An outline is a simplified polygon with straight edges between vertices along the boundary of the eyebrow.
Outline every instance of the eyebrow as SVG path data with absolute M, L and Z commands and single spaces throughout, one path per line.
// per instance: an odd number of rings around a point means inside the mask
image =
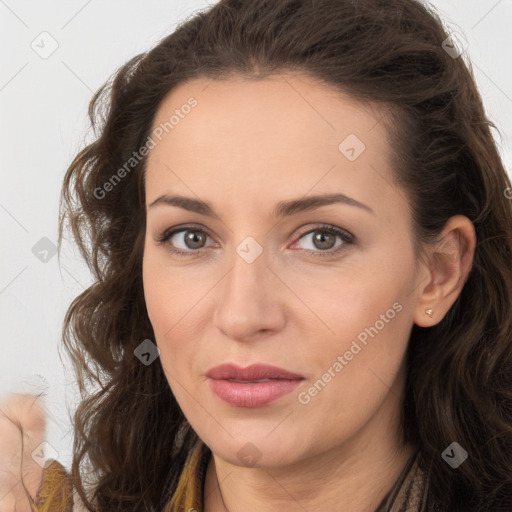
M 340 193 L 332 193 L 279 202 L 272 213 L 273 217 L 278 219 L 296 214 L 302 212 L 311 211 L 324 206 L 339 203 L 350 205 L 367 211 L 374 215 L 376 214 L 370 207 L 352 198 Z M 164 194 L 155 199 L 152 203 L 148 205 L 148 210 L 160 205 L 166 205 L 179 207 L 192 212 L 211 217 L 218 217 L 208 202 L 183 196 L 170 196 Z

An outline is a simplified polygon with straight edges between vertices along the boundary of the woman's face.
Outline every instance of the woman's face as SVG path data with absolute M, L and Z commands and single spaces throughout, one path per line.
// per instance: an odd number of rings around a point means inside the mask
M 416 269 L 411 234 L 411 218 L 405 193 L 392 182 L 390 149 L 379 113 L 301 75 L 283 74 L 260 80 L 229 79 L 223 82 L 197 78 L 173 90 L 159 107 L 154 124 L 146 177 L 147 224 L 143 265 L 145 300 L 168 383 L 192 427 L 215 454 L 234 464 L 277 466 L 301 460 L 371 436 L 377 438 L 397 429 L 404 381 L 404 356 L 413 322 L 415 304 L 426 275 L 421 266 Z M 238 366 L 269 365 L 294 373 L 293 377 L 271 373 L 208 375 L 211 369 L 227 363 Z

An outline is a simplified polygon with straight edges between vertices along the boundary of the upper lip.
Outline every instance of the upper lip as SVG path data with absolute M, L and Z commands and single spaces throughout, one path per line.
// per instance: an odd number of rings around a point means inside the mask
M 220 379 L 229 380 L 227 379 L 254 381 L 265 379 L 277 379 L 296 380 L 303 379 L 302 376 L 288 371 L 284 369 L 270 365 L 262 364 L 254 364 L 244 368 L 231 363 L 227 363 L 210 369 L 205 375 L 213 379 Z

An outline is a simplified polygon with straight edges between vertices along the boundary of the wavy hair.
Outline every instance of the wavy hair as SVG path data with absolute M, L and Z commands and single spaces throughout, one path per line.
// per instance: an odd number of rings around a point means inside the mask
M 223 0 L 206 10 L 195 13 L 149 51 L 136 56 L 115 72 L 93 97 L 88 110 L 95 139 L 74 158 L 65 175 L 60 206 L 59 248 L 68 229 L 94 277 L 94 283 L 72 302 L 63 321 L 63 343 L 72 360 L 82 399 L 75 413 L 72 476 L 80 496 L 90 511 L 119 511 L 162 510 L 176 489 L 178 477 L 197 436 L 184 416 L 171 391 L 159 361 L 144 367 L 133 353 L 143 339 L 155 339 L 143 296 L 142 262 L 145 227 L 144 157 L 137 161 L 120 181 L 107 189 L 105 185 L 147 141 L 156 112 L 165 96 L 178 85 L 199 76 L 218 80 L 236 76 L 258 79 L 280 72 L 298 71 L 338 88 L 356 100 L 387 107 L 385 119 L 397 184 L 407 192 L 415 229 L 413 236 L 418 248 L 435 241 L 450 216 L 465 214 L 475 226 L 477 241 L 472 269 L 458 298 L 441 322 L 427 329 L 414 324 L 408 345 L 406 392 L 401 418 L 402 439 L 420 447 L 420 466 L 430 477 L 429 493 L 449 511 L 497 511 L 512 503 L 512 208 L 506 192 L 511 186 L 496 146 L 471 69 L 464 55 L 454 59 L 441 45 L 450 36 L 436 12 L 413 0 Z M 469 452 L 469 460 L 454 471 L 440 455 L 455 440 Z

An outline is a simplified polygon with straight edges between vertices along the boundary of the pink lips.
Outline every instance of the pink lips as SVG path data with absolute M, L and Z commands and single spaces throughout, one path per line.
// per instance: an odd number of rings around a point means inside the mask
M 208 383 L 213 392 L 221 399 L 232 406 L 253 408 L 263 406 L 275 401 L 286 394 L 290 393 L 294 389 L 304 380 L 302 376 L 274 366 L 257 364 L 244 368 L 231 364 L 224 364 L 211 369 L 207 373 Z

